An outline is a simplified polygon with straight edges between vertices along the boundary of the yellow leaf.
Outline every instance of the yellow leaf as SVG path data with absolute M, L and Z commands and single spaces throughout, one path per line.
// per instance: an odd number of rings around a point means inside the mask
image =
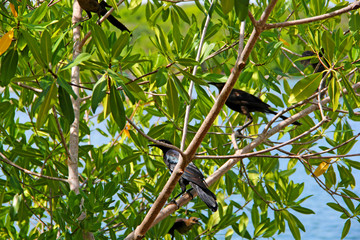
M 16 10 L 15 11 L 15 6 L 11 3 L 10 2 L 10 7 L 11 11 L 15 18 L 16 16 L 17 18 L 18 14 Z
M 3 37 L 0 38 L 0 55 L 2 55 L 9 47 L 11 43 L 13 36 L 13 29 L 12 29 L 6 33 Z
M 331 160 L 332 159 L 327 159 L 329 160 L 326 160 L 319 164 L 319 165 L 314 172 L 314 174 L 317 178 L 318 177 L 325 173 L 328 168 L 330 164 L 329 164 Z
M 282 43 L 283 42 L 284 45 L 289 46 L 291 45 L 285 40 L 281 38 L 279 39 Z
M 131 137 L 129 131 L 130 127 L 129 123 L 127 123 L 124 129 L 125 136 L 126 135 L 129 139 Z

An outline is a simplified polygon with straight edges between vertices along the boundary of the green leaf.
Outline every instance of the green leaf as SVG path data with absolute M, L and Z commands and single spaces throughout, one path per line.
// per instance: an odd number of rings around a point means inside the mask
M 176 76 L 177 75 L 173 74 L 171 75 L 173 80 L 174 80 L 175 86 L 178 92 L 181 96 L 186 102 L 187 106 L 190 102 L 190 98 L 187 92 L 183 86 L 183 85 L 180 81 Z
M 26 40 L 26 42 L 33 56 L 38 64 L 44 67 L 45 65 L 40 51 L 40 47 L 37 40 L 33 37 L 26 31 L 22 30 L 20 30 L 23 36 Z
M 299 240 L 301 239 L 299 228 L 296 223 L 295 219 L 293 218 L 292 214 L 290 214 L 286 209 L 285 211 L 284 209 L 283 214 L 288 223 L 289 228 L 294 238 L 294 239 Z
M 95 24 L 93 26 L 92 24 L 92 29 L 93 33 L 92 36 L 98 49 L 98 51 L 102 50 L 107 53 L 109 49 L 109 43 L 107 39 L 106 35 L 104 31 L 99 25 Z
M 119 56 L 126 45 L 128 44 L 130 36 L 128 32 L 127 31 L 123 31 L 114 44 L 113 43 L 112 50 L 112 57 L 115 58 Z
M 61 69 L 61 71 L 72 68 L 73 67 L 78 65 L 84 61 L 88 61 L 86 60 L 90 59 L 91 55 L 88 53 L 82 53 L 78 55 L 75 60 L 71 61 L 68 65 Z
M 156 25 L 155 29 L 155 34 L 159 43 L 161 44 L 161 47 L 163 54 L 167 56 L 171 56 L 172 55 L 171 48 L 169 42 L 169 41 L 166 35 L 162 29 L 159 25 Z
M 277 106 L 278 106 L 283 108 L 284 106 L 284 105 L 281 99 L 277 96 L 276 95 L 269 92 L 266 93 L 266 98 L 270 100 L 270 102 L 271 102 Z
M 266 188 L 271 197 L 276 201 L 276 202 L 281 203 L 281 200 L 279 196 L 276 192 L 271 186 L 266 184 Z
M 59 94 L 59 99 L 60 107 L 65 117 L 69 122 L 71 124 L 74 120 L 74 112 L 72 102 L 70 98 L 70 96 L 66 90 L 60 86 L 59 86 L 58 90 Z
M 353 38 L 349 36 L 347 36 L 341 43 L 337 51 L 336 52 L 337 59 L 340 60 L 348 54 L 348 53 L 352 48 L 354 43 L 353 42 Z
M 129 9 L 130 10 L 134 10 L 141 6 L 142 0 L 133 0 L 130 2 Z
M 248 12 L 249 0 L 236 0 L 235 3 L 235 9 L 237 16 L 238 17 L 240 21 L 244 21 L 248 15 Z
M 221 0 L 221 4 L 222 10 L 224 14 L 225 15 L 229 13 L 234 7 L 234 0 Z
M 57 99 L 57 90 L 56 81 L 54 81 L 53 84 L 51 84 L 50 88 L 46 95 L 44 100 L 41 105 L 39 110 L 37 119 L 36 126 L 39 130 L 42 125 L 43 125 L 48 115 L 48 113 L 50 109 L 55 103 Z
M 356 169 L 360 170 L 360 162 L 347 159 L 345 161 L 352 167 L 356 168 Z
M 175 119 L 177 118 L 179 111 L 179 106 L 180 104 L 178 94 L 176 90 L 175 86 L 172 80 L 170 78 L 168 81 L 166 94 L 167 96 L 167 105 L 169 112 L 170 115 Z
M 291 95 L 290 93 L 289 103 L 295 103 L 306 99 L 313 94 L 314 94 L 320 83 L 322 78 L 322 73 L 316 73 L 302 79 L 298 82 L 295 85 L 292 90 Z
M 356 104 L 355 106 L 358 107 L 360 106 L 360 97 L 355 94 L 355 92 L 350 83 L 346 77 L 346 76 L 342 74 L 342 78 L 341 85 L 342 83 L 345 87 L 347 91 L 348 95 L 352 101 L 352 102 Z M 357 76 L 356 74 L 355 77 L 354 82 L 356 82 L 358 81 Z
M 347 235 L 350 229 L 351 225 L 351 221 L 349 218 L 345 223 L 343 229 L 341 237 L 341 239 L 344 239 Z
M 193 75 L 192 74 L 185 71 L 178 67 L 177 68 L 184 76 L 189 78 L 189 79 L 195 83 L 199 84 L 200 85 L 208 85 L 204 80 Z
M 45 16 L 48 9 L 50 12 L 49 7 L 48 7 L 46 2 L 45 2 L 40 5 L 42 6 L 37 7 L 34 11 L 30 12 L 30 14 L 26 15 L 27 18 L 25 19 L 28 19 L 28 23 L 40 23 Z M 28 15 L 32 15 L 31 16 L 29 20 Z
M 199 65 L 199 61 L 198 63 L 196 60 L 189 58 L 179 58 L 181 59 L 177 59 L 177 62 L 182 65 L 185 66 L 194 66 Z
M 292 206 L 291 208 L 296 211 L 304 214 L 315 214 L 315 212 L 313 210 L 299 206 Z
M 94 88 L 91 100 L 91 105 L 92 111 L 94 114 L 99 104 L 104 98 L 106 96 L 107 82 L 105 76 L 103 75 L 96 83 L 94 87 Z
M 330 80 L 329 89 L 328 88 L 330 99 L 332 100 L 333 110 L 334 111 L 336 111 L 338 107 L 339 103 L 340 93 L 340 85 L 336 79 L 334 77 Z
M 155 139 L 160 137 L 164 132 L 166 128 L 167 124 L 162 124 L 155 126 L 151 127 L 151 128 L 148 133 L 148 135 Z
M 359 30 L 360 28 L 360 15 L 358 11 L 352 11 L 350 16 L 349 23 L 349 27 L 352 32 L 355 32 Z
M 118 126 L 121 131 L 124 127 L 126 122 L 125 114 L 125 110 L 120 96 L 117 89 L 116 90 L 115 84 L 112 84 L 110 91 L 110 106 L 111 114 L 114 120 Z
M 225 240 L 230 240 L 233 234 L 234 234 L 234 230 L 230 228 L 231 229 L 228 229 L 225 235 Z
M 18 63 L 18 53 L 16 50 L 12 49 L 7 52 L 7 53 L 3 58 L 1 62 L 0 77 L 0 86 L 4 86 L 3 87 L 7 86 L 15 75 Z
M 331 202 L 327 203 L 328 206 L 337 211 L 342 213 L 345 211 L 336 203 L 332 203 Z
M 139 98 L 145 102 L 147 101 L 147 97 L 145 96 L 144 92 L 139 86 L 136 82 L 129 81 L 126 85 L 126 86 L 131 92 L 135 93 L 134 95 Z M 129 98 L 128 94 L 127 95 Z
M 162 12 L 164 10 L 164 6 L 159 7 L 154 13 L 153 13 L 149 19 L 149 23 L 153 26 L 155 25 L 156 20 Z
M 63 77 L 58 76 L 57 82 L 69 95 L 73 96 L 73 97 L 76 101 L 77 97 L 77 96 L 70 85 L 63 79 L 61 78 Z
M 329 31 L 324 31 L 322 35 L 321 42 L 322 40 L 322 46 L 326 49 L 324 55 L 325 53 L 326 59 L 328 59 L 330 62 L 333 58 L 333 56 L 335 48 L 335 43 L 333 39 L 333 37 Z
M 190 24 L 190 20 L 187 15 L 185 11 L 180 7 L 176 5 L 173 5 L 174 10 L 175 10 L 183 21 L 189 24 Z
M 52 56 L 52 48 L 51 37 L 48 31 L 46 30 L 44 31 L 43 32 L 41 38 L 40 47 L 41 45 L 41 54 L 43 57 L 43 59 L 47 67 L 49 67 L 50 62 L 51 64 Z
M 8 101 L 2 101 L 4 102 L 0 102 L 0 113 L 4 113 L 5 111 L 11 107 L 11 103 Z

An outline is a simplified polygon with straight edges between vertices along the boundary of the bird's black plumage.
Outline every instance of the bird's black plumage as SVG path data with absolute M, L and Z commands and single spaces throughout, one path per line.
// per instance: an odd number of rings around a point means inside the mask
M 91 16 L 92 18 L 91 12 L 97 13 L 99 17 L 105 15 L 107 12 L 106 8 L 112 7 L 105 2 L 106 1 L 100 1 L 102 2 L 98 3 L 98 0 L 78 0 L 78 2 L 80 6 L 87 14 L 90 20 Z M 130 32 L 130 31 L 127 27 L 117 20 L 114 16 L 110 15 L 107 19 L 109 22 L 119 29 L 123 31 L 127 31 Z
M 270 113 L 275 115 L 278 113 L 272 110 L 271 110 L 269 105 L 265 103 L 259 98 L 251 94 L 246 92 L 239 89 L 232 89 L 232 90 L 225 103 L 225 105 L 234 111 L 238 112 L 247 116 L 249 121 L 242 126 L 240 130 L 241 130 L 248 126 L 253 120 L 249 112 L 257 112 Z M 220 93 L 226 83 L 214 82 L 209 82 L 209 84 L 216 86 Z M 291 124 L 298 125 L 302 125 L 296 121 Z M 279 116 L 284 120 L 288 118 L 284 116 Z
M 208 188 L 207 184 L 205 183 L 203 174 L 200 171 L 195 165 L 192 161 L 185 169 L 184 172 L 179 181 L 180 186 L 182 191 L 181 194 L 186 191 L 186 185 L 190 184 L 195 190 L 204 203 L 213 211 L 216 211 L 218 206 L 216 201 L 216 197 Z M 173 149 L 156 144 L 148 145 L 153 146 L 160 148 L 163 152 L 163 159 L 166 165 L 172 173 L 175 167 L 178 162 L 180 154 L 179 152 Z M 172 145 L 171 141 L 165 140 L 158 140 L 160 141 Z

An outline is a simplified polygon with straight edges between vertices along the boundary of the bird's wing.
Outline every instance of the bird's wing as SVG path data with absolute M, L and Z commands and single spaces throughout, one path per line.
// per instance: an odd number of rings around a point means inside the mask
M 207 188 L 207 187 L 204 181 L 204 177 L 203 175 L 197 167 L 192 163 L 190 163 L 185 169 L 184 173 L 182 176 L 186 181 L 194 183 L 199 186 L 203 188 Z
M 259 105 L 263 106 L 265 105 L 269 107 L 271 106 L 265 103 L 259 98 L 251 94 L 241 90 L 237 89 L 233 90 L 229 97 L 231 101 L 238 102 L 238 104 L 240 104 L 244 105 L 244 102 L 247 103 Z

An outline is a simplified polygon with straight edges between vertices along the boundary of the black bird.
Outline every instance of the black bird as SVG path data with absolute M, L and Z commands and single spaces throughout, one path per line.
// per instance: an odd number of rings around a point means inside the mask
M 106 8 L 112 7 L 105 2 L 106 1 L 101 1 L 99 4 L 97 0 L 78 0 L 78 2 L 80 6 L 87 14 L 90 20 L 91 16 L 92 18 L 91 12 L 97 13 L 99 17 L 104 16 L 107 12 Z M 127 31 L 130 32 L 130 31 L 127 27 L 117 20 L 114 16 L 110 15 L 107 19 L 110 23 L 119 29 L 123 31 Z
M 203 175 L 197 167 L 191 162 L 185 169 L 183 174 L 179 180 L 179 184 L 181 188 L 182 192 L 178 196 L 182 195 L 186 190 L 186 185 L 190 184 L 195 190 L 203 202 L 213 211 L 217 211 L 218 206 L 216 200 L 216 196 L 208 188 Z M 170 148 L 166 147 L 156 144 L 152 144 L 148 146 L 154 146 L 160 148 L 163 152 L 163 159 L 166 165 L 172 174 L 175 167 L 178 162 L 180 154 L 179 152 Z M 158 140 L 167 144 L 172 144 L 169 140 Z
M 190 217 L 189 219 L 183 218 L 177 218 L 175 222 L 171 228 L 168 233 L 172 235 L 172 239 L 174 239 L 174 232 L 175 230 L 179 232 L 180 234 L 184 234 L 191 230 L 193 226 L 197 224 L 200 225 L 199 220 L 198 218 L 194 217 Z
M 270 109 L 270 105 L 267 104 L 257 97 L 244 91 L 237 89 L 232 89 L 232 90 L 225 103 L 228 107 L 234 111 L 238 112 L 242 114 L 246 115 L 249 121 L 242 126 L 238 131 L 239 132 L 251 124 L 253 120 L 249 112 L 257 112 L 270 113 L 275 115 L 278 113 Z M 209 82 L 209 84 L 216 86 L 220 93 L 226 83 L 214 82 Z M 296 121 L 291 124 L 298 125 L 302 124 Z M 288 118 L 284 116 L 279 116 L 284 120 Z

